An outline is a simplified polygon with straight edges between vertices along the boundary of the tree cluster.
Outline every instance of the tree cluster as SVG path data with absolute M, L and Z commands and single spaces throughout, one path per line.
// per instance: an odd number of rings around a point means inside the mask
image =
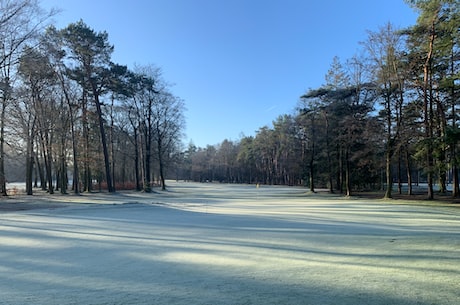
M 155 180 L 165 189 L 166 172 L 179 154 L 184 124 L 184 102 L 172 93 L 169 86 L 164 80 L 159 69 L 151 65 L 137 66 L 132 70 L 111 61 L 114 46 L 110 44 L 107 32 L 96 32 L 82 21 L 70 24 L 65 29 L 57 29 L 46 22 L 55 12 L 42 12 L 36 0 L 0 1 L 0 193 L 7 195 L 8 164 L 11 159 L 23 159 L 27 194 L 32 194 L 34 185 L 52 193 L 58 190 L 64 194 L 70 187 L 75 193 L 90 191 L 96 187 L 113 192 L 118 188 L 133 188 L 150 191 Z
M 459 147 L 460 135 L 458 109 L 459 105 L 460 71 L 460 8 L 457 0 L 407 0 L 407 4 L 419 12 L 417 24 L 405 29 L 397 29 L 390 23 L 373 32 L 369 30 L 367 40 L 361 43 L 361 53 L 343 63 L 336 56 L 327 74 L 325 84 L 318 88 L 311 89 L 300 97 L 299 105 L 293 114 L 281 116 L 273 122 L 273 127 L 262 127 L 255 136 L 243 137 L 238 141 L 224 140 L 220 145 L 198 148 L 191 144 L 182 157 L 182 164 L 178 177 L 199 181 L 213 181 L 299 185 L 306 185 L 313 191 L 320 187 L 350 195 L 353 190 L 373 189 L 386 189 L 385 197 L 391 197 L 395 182 L 399 193 L 403 192 L 403 186 L 407 184 L 407 193 L 412 195 L 414 183 L 426 183 L 428 198 L 432 199 L 436 181 L 440 192 L 446 192 L 448 183 L 452 183 L 452 196 L 459 196 L 458 168 L 460 160 Z

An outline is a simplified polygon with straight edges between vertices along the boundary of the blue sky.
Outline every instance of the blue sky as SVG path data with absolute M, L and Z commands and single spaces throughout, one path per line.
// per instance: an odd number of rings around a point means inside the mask
M 129 1 L 97 0 L 41 0 L 43 8 L 57 7 L 63 11 L 55 17 L 55 26 L 62 28 L 81 19 L 95 31 L 108 31 L 110 41 L 115 47 L 112 61 L 132 68 L 134 64 L 147 65 L 153 64 L 162 68 L 164 79 L 173 84 L 172 92 L 184 100 L 187 108 L 185 114 L 187 123 L 184 142 L 187 146 L 190 141 L 200 147 L 221 143 L 224 139 L 239 140 L 242 135 L 251 136 L 261 127 L 271 124 L 279 115 L 293 113 L 300 96 L 309 89 L 321 86 L 334 56 L 339 56 L 342 61 L 349 59 L 360 50 L 359 42 L 366 40 L 366 30 L 374 31 L 388 22 L 392 22 L 397 28 L 415 24 L 417 14 L 402 0 L 168 0 L 133 0 Z

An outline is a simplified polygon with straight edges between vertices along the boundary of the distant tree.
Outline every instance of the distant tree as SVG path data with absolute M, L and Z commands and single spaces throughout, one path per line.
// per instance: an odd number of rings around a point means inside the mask
M 299 109 L 300 115 L 299 113 L 298 123 L 301 127 L 302 132 L 301 135 L 303 150 L 305 154 L 304 158 L 303 158 L 308 165 L 308 176 L 310 192 L 315 192 L 315 181 L 316 177 L 315 162 L 316 162 L 315 158 L 318 153 L 319 145 L 319 138 L 318 134 L 320 127 L 319 121 L 320 119 L 320 112 L 319 110 L 320 106 L 317 100 L 313 99 L 303 98 L 303 102 Z
M 237 182 L 236 171 L 237 145 L 231 140 L 226 139 L 218 145 L 215 157 L 215 160 L 219 178 L 220 181 L 228 183 L 233 183 Z
M 255 137 L 250 136 L 246 137 L 243 137 L 240 141 L 239 145 L 238 154 L 236 158 L 236 161 L 240 170 L 242 178 L 242 182 L 249 183 L 253 183 L 255 180 L 257 171 L 255 167 L 255 160 L 257 156 L 255 155 L 253 146 L 254 138 Z
M 334 89 L 343 88 L 344 88 L 350 85 L 350 78 L 341 62 L 339 57 L 338 56 L 334 56 L 333 60 L 330 67 L 325 76 L 326 84 L 326 88 Z
M 159 75 L 159 70 L 151 66 L 149 67 L 137 67 L 131 82 L 135 89 L 133 90 L 132 101 L 133 128 L 136 128 L 135 132 L 139 131 L 142 136 L 140 148 L 142 152 L 143 176 L 143 190 L 147 192 L 151 192 L 152 173 L 153 151 L 155 121 L 154 108 L 159 91 L 156 87 Z
M 299 117 L 292 115 L 280 115 L 273 123 L 273 129 L 276 142 L 278 146 L 276 157 L 275 173 L 276 177 L 276 183 L 286 185 L 293 185 L 295 181 L 299 181 L 302 177 L 302 171 L 305 167 L 305 155 L 303 155 L 307 147 L 302 145 L 302 137 L 304 125 L 299 123 Z M 313 171 L 317 172 L 314 167 L 317 164 L 311 164 L 309 161 L 308 165 L 313 165 Z
M 274 131 L 267 126 L 259 128 L 256 134 L 254 141 L 254 151 L 257 156 L 256 161 L 256 165 L 257 169 L 260 174 L 260 183 L 271 185 L 275 183 L 275 168 L 276 156 L 278 147 Z
M 165 178 L 166 170 L 172 157 L 180 146 L 180 142 L 182 137 L 182 132 L 185 125 L 184 115 L 183 115 L 185 107 L 183 101 L 179 98 L 168 92 L 167 88 L 162 88 L 156 97 L 156 101 L 153 105 L 153 111 L 155 119 L 154 130 L 154 139 L 156 146 L 157 156 L 159 168 L 159 177 L 162 190 L 166 190 L 166 185 Z
M 310 127 L 311 134 L 315 133 L 314 139 L 317 139 L 319 148 L 326 157 L 326 166 L 323 168 L 327 168 L 327 185 L 330 193 L 334 193 L 333 172 L 333 167 L 334 167 L 332 159 L 333 151 L 334 150 L 331 143 L 334 136 L 332 133 L 332 128 L 331 124 L 335 124 L 335 120 L 331 117 L 331 113 L 328 100 L 329 93 L 329 89 L 323 88 L 309 91 L 301 97 L 303 101 L 312 107 L 309 111 L 311 116 L 316 119 L 316 121 L 312 119 L 311 124 L 316 124 L 316 127 Z M 337 179 L 338 189 L 341 190 L 340 174 Z M 318 137 L 317 133 L 321 131 L 323 132 Z M 332 86 L 328 88 L 333 88 Z

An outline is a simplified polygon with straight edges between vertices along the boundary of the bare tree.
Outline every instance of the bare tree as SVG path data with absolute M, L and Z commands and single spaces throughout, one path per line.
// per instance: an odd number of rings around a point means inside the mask
M 39 32 L 46 26 L 50 17 L 55 14 L 55 10 L 46 13 L 41 10 L 36 0 L 20 0 L 14 1 L 4 0 L 0 0 L 0 104 L 0 193 L 7 196 L 5 170 L 5 121 L 7 108 L 11 100 L 12 88 L 15 70 L 19 61 L 22 50 L 21 50 L 25 43 L 34 40 Z
M 371 63 L 370 68 L 373 73 L 373 79 L 382 101 L 384 119 L 386 127 L 386 144 L 385 159 L 386 187 L 385 198 L 392 198 L 392 193 L 393 178 L 392 171 L 392 159 L 397 149 L 401 131 L 402 110 L 404 98 L 404 88 L 405 74 L 403 70 L 402 62 L 401 58 L 403 53 L 401 36 L 392 25 L 389 23 L 377 32 L 369 32 L 367 41 L 363 44 L 369 55 Z M 400 184 L 400 179 L 398 179 L 399 190 L 401 189 Z

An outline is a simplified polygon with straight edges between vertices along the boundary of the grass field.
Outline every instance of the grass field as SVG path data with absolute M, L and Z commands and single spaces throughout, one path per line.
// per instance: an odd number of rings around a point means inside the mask
M 0 213 L 0 304 L 323 304 L 430 304 L 443 305 L 460 303 L 460 209 L 454 206 L 428 204 L 424 202 L 388 201 L 360 198 L 356 199 L 324 194 L 309 194 L 302 188 L 215 184 L 171 183 L 168 191 L 149 194 L 128 192 L 114 194 L 100 193 L 91 194 L 20 197 L 2 200 L 0 204 L 37 206 L 39 209 L 11 210 Z

